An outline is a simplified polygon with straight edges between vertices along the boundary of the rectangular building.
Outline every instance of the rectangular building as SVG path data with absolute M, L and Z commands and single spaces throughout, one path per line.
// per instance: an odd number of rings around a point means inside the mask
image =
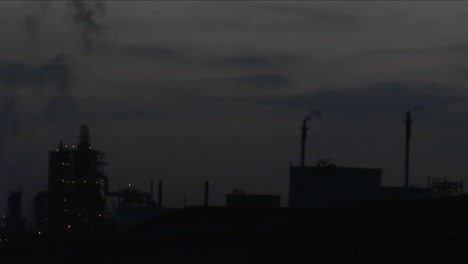
M 296 208 L 322 208 L 345 207 L 360 202 L 378 200 L 381 184 L 382 169 L 362 168 L 340 167 L 330 164 L 324 164 L 311 167 L 290 166 L 289 207 Z

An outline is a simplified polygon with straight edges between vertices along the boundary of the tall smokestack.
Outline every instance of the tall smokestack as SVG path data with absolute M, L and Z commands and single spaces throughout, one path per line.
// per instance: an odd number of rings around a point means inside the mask
M 150 186 L 150 191 L 151 199 L 153 199 L 154 198 L 153 193 L 154 188 L 152 187 L 154 187 L 154 183 L 152 179 L 151 181 Z
M 161 209 L 162 207 L 162 193 L 163 183 L 160 179 L 158 187 L 158 204 Z
M 307 118 L 303 120 L 303 123 L 301 129 L 302 133 L 301 142 L 301 167 L 304 167 L 305 165 L 305 147 L 306 143 L 307 133 L 308 128 L 306 123 L 308 119 Z
M 207 181 L 205 181 L 204 199 L 204 206 L 206 207 L 208 206 L 209 194 L 209 182 Z
M 410 148 L 411 128 L 412 121 L 411 117 L 411 113 L 409 110 L 406 115 L 406 121 L 405 119 L 406 127 L 406 131 L 405 140 L 406 138 L 405 147 L 405 187 L 409 188 L 409 160 Z

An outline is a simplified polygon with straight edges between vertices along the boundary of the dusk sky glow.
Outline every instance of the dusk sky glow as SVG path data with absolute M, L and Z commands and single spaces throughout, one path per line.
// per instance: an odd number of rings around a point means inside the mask
M 36 192 L 47 188 L 48 151 L 55 150 L 61 140 L 70 145 L 76 143 L 80 124 L 89 124 L 93 147 L 107 153 L 105 173 L 109 176 L 111 189 L 125 188 L 128 184 L 149 191 L 150 179 L 164 181 L 164 200 L 168 206 L 181 207 L 186 193 L 189 205 L 202 205 L 204 180 L 210 181 L 212 205 L 223 205 L 225 194 L 238 187 L 248 193 L 280 194 L 284 205 L 287 200 L 289 163 L 299 164 L 300 126 L 303 118 L 313 109 L 319 109 L 323 116 L 311 120 L 307 146 L 307 164 L 315 164 L 319 158 L 329 158 L 338 165 L 383 168 L 382 185 L 398 186 L 403 184 L 405 111 L 422 104 L 424 109 L 415 112 L 411 153 L 411 184 L 426 186 L 427 177 L 446 177 L 453 180 L 468 180 L 468 103 L 468 3 L 438 1 L 329 1 L 104 1 L 70 1 L 0 1 L 0 137 L 0 209 L 4 208 L 8 192 L 21 186 L 25 193 L 25 211 L 29 211 L 29 201 Z

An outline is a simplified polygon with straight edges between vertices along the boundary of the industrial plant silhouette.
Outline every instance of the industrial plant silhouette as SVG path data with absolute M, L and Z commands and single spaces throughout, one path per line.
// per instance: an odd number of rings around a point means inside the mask
M 248 194 L 238 189 L 226 195 L 226 206 L 209 206 L 210 183 L 204 182 L 204 206 L 192 206 L 179 209 L 163 207 L 163 181 L 158 182 L 157 201 L 154 201 L 153 180 L 149 193 L 130 187 L 113 191 L 108 189 L 112 177 L 103 173 L 102 166 L 106 166 L 103 153 L 91 145 L 89 126 L 82 124 L 76 146 L 60 143 L 49 154 L 48 189 L 38 193 L 34 198 L 35 228 L 27 228 L 22 213 L 22 191 L 10 192 L 7 214 L 3 218 L 4 225 L 0 231 L 0 263 L 87 263 L 91 262 L 180 263 L 245 263 L 256 262 L 289 263 L 461 263 L 467 262 L 468 231 L 468 199 L 463 194 L 463 183 L 439 179 L 428 179 L 428 188 L 418 188 L 410 186 L 410 146 L 412 119 L 411 111 L 407 111 L 405 123 L 404 183 L 402 187 L 381 186 L 382 168 L 359 168 L 338 166 L 325 159 L 312 166 L 306 165 L 307 122 L 320 115 L 320 111 L 314 111 L 302 120 L 300 147 L 300 165 L 289 165 L 289 198 L 287 207 L 281 207 L 281 196 L 265 194 Z

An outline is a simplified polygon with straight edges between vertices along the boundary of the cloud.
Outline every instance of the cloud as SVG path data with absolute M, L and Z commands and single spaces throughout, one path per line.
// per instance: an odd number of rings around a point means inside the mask
M 173 48 L 165 47 L 161 46 L 141 45 L 134 45 L 132 46 L 128 46 L 118 49 L 118 52 L 122 52 L 122 53 L 137 57 L 141 57 L 149 59 L 168 59 L 177 57 L 179 54 L 181 52 Z
M 56 87 L 56 90 L 64 91 L 69 89 L 73 75 L 73 70 L 68 58 L 65 54 L 58 54 L 42 64 L 32 64 L 15 61 L 0 61 L 0 82 L 7 86 L 24 85 L 30 85 L 35 88 L 43 88 L 51 85 Z
M 424 105 L 426 109 L 431 109 L 443 107 L 463 102 L 464 98 L 454 90 L 447 88 L 435 83 L 418 83 L 390 82 L 388 83 L 379 83 L 362 87 L 326 89 L 297 95 L 271 96 L 256 99 L 255 102 L 283 111 L 303 111 L 312 107 L 323 110 L 324 115 L 336 115 L 345 118 L 351 118 L 360 119 L 372 117 L 387 117 L 393 115 L 397 115 L 412 108 L 417 105 Z
M 259 74 L 256 74 L 241 76 L 234 78 L 234 81 L 240 84 L 253 85 L 253 86 L 262 88 L 269 87 L 276 87 L 281 86 L 283 87 L 292 86 L 294 83 L 292 79 L 282 74 L 276 73 L 263 73 Z

